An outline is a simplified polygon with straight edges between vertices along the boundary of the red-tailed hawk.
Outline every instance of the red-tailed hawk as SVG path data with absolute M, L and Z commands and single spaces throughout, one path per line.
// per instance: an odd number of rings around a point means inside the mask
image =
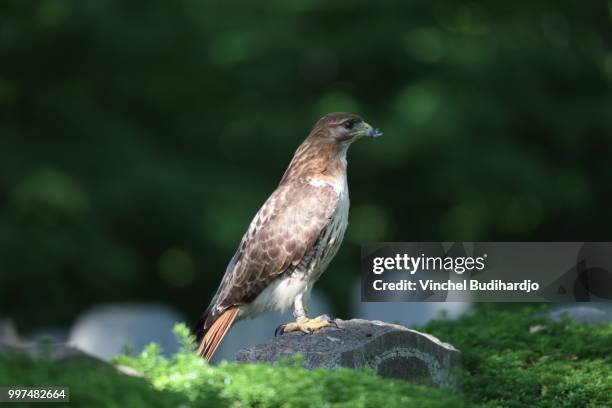
M 306 139 L 297 150 L 278 186 L 255 216 L 227 268 L 221 283 L 209 306 L 197 324 L 195 331 L 199 345 L 197 352 L 209 361 L 233 323 L 239 319 L 250 318 L 269 311 L 284 311 L 292 307 L 296 321 L 282 326 L 280 332 L 301 331 L 310 332 L 333 324 L 326 318 L 321 316 L 313 319 L 307 317 L 304 299 L 337 252 L 348 223 L 349 198 L 348 194 L 346 153 L 351 143 L 362 137 L 376 137 L 383 134 L 363 121 L 359 116 L 349 113 L 330 113 L 319 120 Z

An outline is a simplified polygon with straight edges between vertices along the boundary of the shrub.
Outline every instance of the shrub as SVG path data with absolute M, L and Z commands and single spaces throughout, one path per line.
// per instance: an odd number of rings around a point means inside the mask
M 460 392 L 430 388 L 378 377 L 371 371 L 303 369 L 299 357 L 275 365 L 223 363 L 217 366 L 210 366 L 193 353 L 193 339 L 185 325 L 176 325 L 175 332 L 182 344 L 181 350 L 170 358 L 164 358 L 158 345 L 152 344 L 137 356 L 124 355 L 116 358 L 115 363 L 129 366 L 143 373 L 145 379 L 127 376 L 104 364 L 77 360 L 55 363 L 48 361 L 33 361 L 23 355 L 0 355 L 0 385 L 63 385 L 71 387 L 71 406 L 102 407 L 256 407 L 260 408 L 275 407 L 477 407 L 610 407 L 612 392 L 612 325 L 591 326 L 572 323 L 568 320 L 553 323 L 544 317 L 545 307 L 511 305 L 505 306 L 484 304 L 476 307 L 473 312 L 455 321 L 440 319 L 432 322 L 422 329 L 457 347 L 463 352 L 462 388 Z

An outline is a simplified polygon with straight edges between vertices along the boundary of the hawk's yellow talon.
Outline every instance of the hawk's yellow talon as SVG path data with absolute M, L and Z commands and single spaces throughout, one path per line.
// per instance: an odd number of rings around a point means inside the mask
M 325 327 L 334 326 L 334 324 L 327 319 L 321 316 L 311 319 L 304 317 L 300 317 L 294 322 L 289 323 L 285 325 L 281 328 L 281 333 L 286 333 L 290 332 L 301 331 L 308 334 L 321 329 Z

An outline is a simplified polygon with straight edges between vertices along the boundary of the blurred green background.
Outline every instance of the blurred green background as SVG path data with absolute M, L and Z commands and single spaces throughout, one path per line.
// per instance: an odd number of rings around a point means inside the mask
M 385 132 L 384 138 L 357 143 L 348 155 L 352 206 L 349 229 L 342 250 L 318 285 L 334 299 L 334 314 L 347 318 L 350 289 L 359 275 L 359 244 L 365 241 L 482 240 L 610 240 L 612 116 L 612 2 L 538 1 L 499 2 L 413 1 L 350 2 L 305 0 L 255 2 L 52 0 L 30 2 L 9 0 L 0 2 L 0 313 L 14 318 L 21 329 L 68 324 L 84 308 L 103 301 L 161 301 L 178 307 L 194 320 L 205 307 L 252 216 L 275 187 L 293 153 L 318 118 L 329 111 L 354 111 Z

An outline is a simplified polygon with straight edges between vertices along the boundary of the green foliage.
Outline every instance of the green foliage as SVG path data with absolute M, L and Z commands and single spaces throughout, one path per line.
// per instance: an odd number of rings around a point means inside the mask
M 357 407 L 370 408 L 419 407 L 432 408 L 452 406 L 463 407 L 463 398 L 450 392 L 411 385 L 401 381 L 384 380 L 368 371 L 357 372 L 345 369 L 330 372 L 322 369 L 309 371 L 300 367 L 300 360 L 286 361 L 274 367 L 265 365 L 247 365 L 223 363 L 218 366 L 210 366 L 194 353 L 192 339 L 185 325 L 177 325 L 175 332 L 183 345 L 181 351 L 168 359 L 160 355 L 159 345 L 151 344 L 137 357 L 119 356 L 114 363 L 130 366 L 144 373 L 148 382 L 140 378 L 127 376 L 104 364 L 78 360 L 56 363 L 43 360 L 35 362 L 22 355 L 10 356 L 0 353 L 0 384 L 32 386 L 48 384 L 70 387 L 71 401 L 66 406 L 94 408 L 99 407 L 215 407 L 224 408 L 255 407 L 260 408 L 277 407 L 282 408 L 319 407 Z
M 299 357 L 292 361 L 285 361 L 275 366 L 231 363 L 223 363 L 218 366 L 210 366 L 194 353 L 192 339 L 186 326 L 177 324 L 175 331 L 182 344 L 182 351 L 168 359 L 159 354 L 160 350 L 156 345 L 149 345 L 138 358 L 123 356 L 116 359 L 118 363 L 130 366 L 144 373 L 156 389 L 178 393 L 185 396 L 198 406 L 214 403 L 214 406 L 283 407 L 427 407 L 463 406 L 462 399 L 451 392 L 411 385 L 400 381 L 384 380 L 369 371 L 356 372 L 346 369 L 331 371 L 320 369 L 309 371 L 301 368 Z
M 556 322 L 546 320 L 542 315 L 546 308 L 514 305 L 501 306 L 490 304 L 482 304 L 477 307 L 476 312 L 452 322 L 441 320 L 430 323 L 425 330 L 450 343 L 462 351 L 464 371 L 461 377 L 466 395 L 473 403 L 488 403 L 492 406 L 515 407 L 601 407 L 612 406 L 612 324 L 597 326 L 574 324 L 567 320 Z
M 419 406 L 446 406 L 463 403 L 460 397 L 467 399 L 470 406 L 505 407 L 612 407 L 612 324 L 597 326 L 575 324 L 568 321 L 554 322 L 543 318 L 546 307 L 481 304 L 474 312 L 455 321 L 439 320 L 431 323 L 423 329 L 462 350 L 463 369 L 457 374 L 460 378 L 462 395 L 455 395 L 435 390 L 380 379 L 368 372 L 356 372 L 341 370 L 332 373 L 321 370 L 305 371 L 299 368 L 299 361 L 275 367 L 252 365 L 221 364 L 218 368 L 209 366 L 191 352 L 193 348 L 187 327 L 178 325 L 175 330 L 183 345 L 183 351 L 169 360 L 159 356 L 159 350 L 153 345 L 137 358 L 121 357 L 119 361 L 142 371 L 159 390 L 169 390 L 188 395 L 191 400 L 211 398 L 211 389 L 230 401 L 238 400 L 247 405 L 282 406 L 283 400 L 289 406 L 324 406 L 331 403 L 341 406 Z
M 128 407 L 139 408 L 178 407 L 181 401 L 185 400 L 183 396 L 154 390 L 147 382 L 140 378 L 131 377 L 118 373 L 115 369 L 104 364 L 90 361 L 74 360 L 58 363 L 42 360 L 33 361 L 24 355 L 14 355 L 0 354 L 0 385 L 5 386 L 27 386 L 31 387 L 52 386 L 68 386 L 70 390 L 70 402 L 65 404 L 53 403 L 54 407 L 121 408 Z M 14 407 L 21 407 L 30 406 L 35 407 L 52 406 L 39 402 L 34 403 L 12 403 L 7 405 Z
M 439 320 L 431 323 L 425 329 L 462 350 L 463 368 L 458 374 L 462 384 L 460 392 L 435 389 L 377 377 L 370 371 L 302 369 L 299 356 L 275 366 L 227 363 L 211 367 L 195 354 L 193 340 L 186 325 L 176 325 L 175 333 L 182 343 L 181 351 L 169 358 L 162 357 L 158 345 L 151 344 L 138 356 L 118 356 L 115 363 L 131 367 L 144 374 L 145 379 L 125 376 L 104 365 L 78 361 L 53 364 L 45 361 L 34 363 L 25 357 L 0 355 L 0 384 L 38 385 L 43 384 L 67 385 L 71 387 L 71 406 L 102 407 L 178 406 L 179 403 L 191 407 L 356 407 L 511 407 L 612 407 L 612 325 L 591 326 L 546 320 L 538 315 L 544 308 L 522 307 L 503 307 L 481 304 L 472 314 L 455 321 Z M 530 327 L 539 329 L 530 334 Z

